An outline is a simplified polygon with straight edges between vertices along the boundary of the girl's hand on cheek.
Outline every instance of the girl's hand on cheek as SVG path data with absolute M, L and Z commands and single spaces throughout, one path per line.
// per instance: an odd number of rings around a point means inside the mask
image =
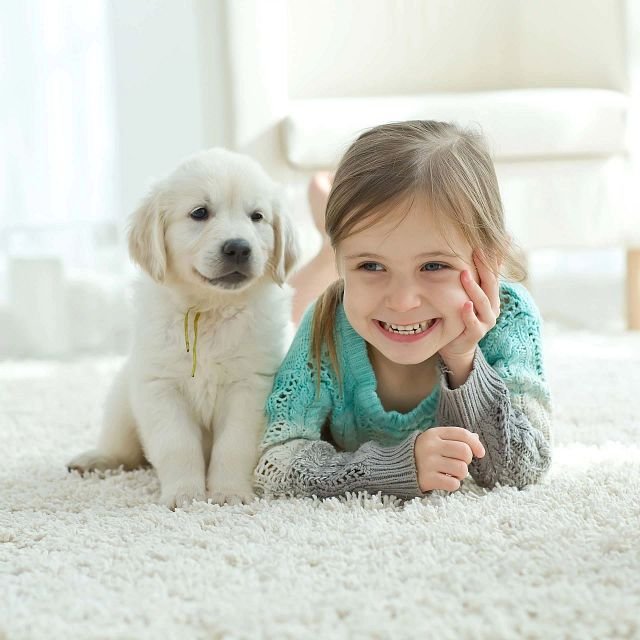
M 463 306 L 461 310 L 462 318 L 465 328 L 461 334 L 439 351 L 440 356 L 448 367 L 454 369 L 468 366 L 470 369 L 478 342 L 494 327 L 500 312 L 499 284 L 498 279 L 484 261 L 484 255 L 476 249 L 472 255 L 478 271 L 480 284 L 476 283 L 468 271 L 462 271 L 461 276 L 462 285 L 470 299 Z

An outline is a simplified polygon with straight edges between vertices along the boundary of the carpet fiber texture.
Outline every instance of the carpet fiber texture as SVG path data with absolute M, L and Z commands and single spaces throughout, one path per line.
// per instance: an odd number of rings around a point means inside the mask
M 468 479 L 456 494 L 436 493 L 409 502 L 364 495 L 330 499 L 281 499 L 228 508 L 201 503 L 174 513 L 157 504 L 160 486 L 152 469 L 84 478 L 66 472 L 64 464 L 72 455 L 96 443 L 105 393 L 120 360 L 116 358 L 84 361 L 0 363 L 0 604 L 0 639 L 109 638 L 431 638 L 459 640 L 469 638 L 640 638 L 640 335 L 576 333 L 548 326 L 545 330 L 545 361 L 555 407 L 555 460 L 544 483 L 520 491 L 512 488 L 479 489 Z

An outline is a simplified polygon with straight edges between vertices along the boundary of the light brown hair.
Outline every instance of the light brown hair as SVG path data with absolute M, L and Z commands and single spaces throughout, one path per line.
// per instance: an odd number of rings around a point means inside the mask
M 338 165 L 326 208 L 325 229 L 334 249 L 366 221 L 377 222 L 396 204 L 422 195 L 436 214 L 436 223 L 443 237 L 447 238 L 447 225 L 457 228 L 471 247 L 482 249 L 489 260 L 502 264 L 501 275 L 515 282 L 526 279 L 526 270 L 518 256 L 517 247 L 505 228 L 503 210 L 494 166 L 482 135 L 449 123 L 434 121 L 405 121 L 381 125 L 364 132 L 351 144 Z M 319 390 L 321 361 L 323 350 L 327 351 L 336 375 L 340 377 L 334 329 L 335 315 L 344 293 L 344 281 L 340 279 L 330 285 L 317 300 L 312 323 L 311 350 L 317 373 L 315 386 Z

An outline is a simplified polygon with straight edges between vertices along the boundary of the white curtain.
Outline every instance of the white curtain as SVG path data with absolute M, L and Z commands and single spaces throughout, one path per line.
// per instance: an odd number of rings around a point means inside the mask
M 115 168 L 115 136 L 110 67 L 108 25 L 105 0 L 25 0 L 0 3 L 0 337 L 0 356 L 58 356 L 85 349 L 103 348 L 120 349 L 126 332 L 120 320 L 124 301 L 122 281 L 127 264 L 122 255 L 118 209 L 118 178 Z

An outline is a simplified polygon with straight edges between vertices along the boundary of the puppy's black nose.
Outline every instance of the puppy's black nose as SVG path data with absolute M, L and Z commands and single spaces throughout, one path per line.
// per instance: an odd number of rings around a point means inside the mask
M 226 261 L 232 262 L 236 264 L 242 264 L 248 261 L 251 254 L 251 245 L 245 239 L 232 239 L 225 242 L 222 247 L 222 253 Z

